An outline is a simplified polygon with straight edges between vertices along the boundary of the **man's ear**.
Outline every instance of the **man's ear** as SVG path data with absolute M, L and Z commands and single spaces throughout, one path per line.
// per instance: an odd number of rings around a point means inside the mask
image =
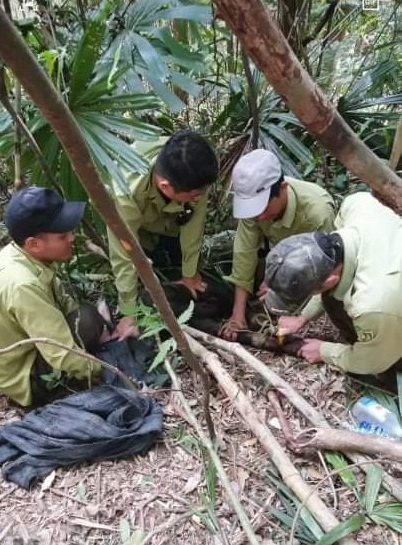
M 22 247 L 28 253 L 36 253 L 36 252 L 39 248 L 40 243 L 40 239 L 36 237 L 28 237 L 25 241 Z
M 338 265 L 330 274 L 324 282 L 321 287 L 319 291 L 322 293 L 323 292 L 329 291 L 335 288 L 339 283 L 341 278 L 342 272 L 342 265 Z

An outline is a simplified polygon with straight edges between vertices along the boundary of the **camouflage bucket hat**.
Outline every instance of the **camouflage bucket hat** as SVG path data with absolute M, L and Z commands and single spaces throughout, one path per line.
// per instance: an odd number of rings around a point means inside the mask
M 268 254 L 266 262 L 265 279 L 268 289 L 265 299 L 265 304 L 270 312 L 281 315 L 293 314 L 301 310 L 312 296 L 315 290 L 319 289 L 330 273 L 336 266 L 336 262 L 322 250 L 317 240 L 318 233 L 306 233 L 308 234 L 295 235 L 283 240 Z

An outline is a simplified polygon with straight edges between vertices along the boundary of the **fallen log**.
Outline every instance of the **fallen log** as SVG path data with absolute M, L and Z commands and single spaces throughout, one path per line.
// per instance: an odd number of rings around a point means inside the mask
M 350 430 L 345 429 L 323 428 L 312 428 L 301 431 L 295 435 L 292 431 L 283 411 L 281 404 L 275 391 L 270 389 L 267 396 L 278 417 L 287 446 L 293 451 L 298 454 L 309 449 L 315 453 L 318 450 L 350 452 L 360 452 L 371 455 L 377 455 L 400 462 L 402 462 L 402 443 L 374 435 L 366 435 Z
M 188 341 L 194 354 L 201 358 L 215 378 L 222 389 L 229 398 L 247 426 L 256 436 L 274 464 L 286 485 L 293 491 L 300 501 L 305 502 L 306 507 L 317 521 L 325 532 L 329 531 L 340 523 L 331 511 L 320 498 L 303 479 L 285 451 L 267 427 L 260 419 L 251 402 L 242 390 L 220 363 L 217 355 L 211 352 L 189 335 Z M 345 538 L 339 542 L 343 545 L 356 545 L 356 540 L 349 538 Z
M 325 418 L 300 395 L 292 386 L 260 360 L 251 354 L 243 347 L 237 343 L 226 341 L 194 329 L 183 325 L 183 329 L 194 338 L 199 339 L 217 348 L 225 351 L 237 357 L 257 372 L 273 387 L 286 397 L 289 402 L 315 427 L 329 429 L 330 425 Z M 397 479 L 389 475 L 384 470 L 382 479 L 383 485 L 386 490 L 399 501 L 402 502 L 402 483 Z M 366 472 L 370 471 L 368 462 L 371 459 L 361 454 L 349 452 L 341 452 L 355 463 L 362 463 L 362 470 Z
M 295 435 L 289 443 L 290 447 L 297 452 L 307 449 L 333 451 L 348 453 L 359 452 L 370 455 L 377 455 L 400 462 L 402 462 L 402 443 L 388 439 L 371 435 L 364 435 L 351 430 L 339 429 L 317 428 L 312 428 L 302 431 Z

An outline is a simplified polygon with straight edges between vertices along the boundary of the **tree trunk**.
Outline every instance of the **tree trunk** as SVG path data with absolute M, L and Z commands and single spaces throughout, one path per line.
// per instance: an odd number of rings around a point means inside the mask
M 255 64 L 265 75 L 269 82 L 286 103 L 289 108 L 300 120 L 309 132 L 313 136 L 356 176 L 370 186 L 376 196 L 398 213 L 402 213 L 402 180 L 367 147 L 353 132 L 299 62 L 283 35 L 260 0 L 213 0 L 218 9 L 217 16 L 224 20 L 236 35 L 243 47 Z
M 204 388 L 204 412 L 210 433 L 213 435 L 213 427 L 208 406 L 209 378 L 194 356 L 166 298 L 164 292 L 141 247 L 120 216 L 114 202 L 105 189 L 93 162 L 86 143 L 80 129 L 62 97 L 37 62 L 35 58 L 4 11 L 0 8 L 0 57 L 15 74 L 54 130 L 65 150 L 78 177 L 82 183 L 93 203 L 124 249 L 130 257 L 167 327 L 176 341 L 178 347 L 187 363 L 201 376 Z

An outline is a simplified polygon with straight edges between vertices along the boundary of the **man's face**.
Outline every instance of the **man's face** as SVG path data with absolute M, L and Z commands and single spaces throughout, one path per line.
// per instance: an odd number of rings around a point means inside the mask
M 287 203 L 286 194 L 286 184 L 282 182 L 279 193 L 275 198 L 270 199 L 266 207 L 263 212 L 256 217 L 257 221 L 276 221 L 282 218 L 286 208 Z
M 72 255 L 75 236 L 76 235 L 71 232 L 66 233 L 43 233 L 25 240 L 24 249 L 30 255 L 41 262 L 48 263 L 56 262 L 57 263 L 69 261 Z
M 206 189 L 199 189 L 188 191 L 176 191 L 170 183 L 166 180 L 161 180 L 158 186 L 160 190 L 167 198 L 171 200 L 182 204 L 189 203 L 197 203 L 204 193 Z

